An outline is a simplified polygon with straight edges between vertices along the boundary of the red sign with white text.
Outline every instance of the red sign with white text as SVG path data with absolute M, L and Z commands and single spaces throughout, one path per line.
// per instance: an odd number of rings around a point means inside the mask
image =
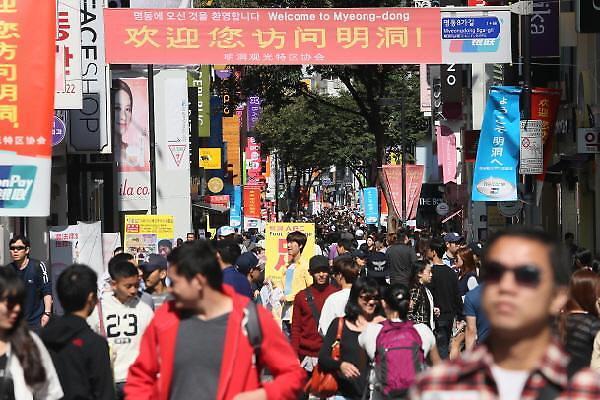
M 243 207 L 244 205 L 243 213 L 245 218 L 261 218 L 261 190 L 257 188 L 249 188 L 245 187 L 243 191 Z
M 263 65 L 328 64 L 396 64 L 441 63 L 441 29 L 439 8 L 362 8 L 340 9 L 185 9 L 139 9 L 105 8 L 106 62 L 112 64 L 232 64 Z

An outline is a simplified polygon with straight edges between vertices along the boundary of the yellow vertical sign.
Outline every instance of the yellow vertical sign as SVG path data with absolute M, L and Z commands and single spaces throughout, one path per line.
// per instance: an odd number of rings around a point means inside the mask
M 295 231 L 299 231 L 307 235 L 307 243 L 302 253 L 300 263 L 303 265 L 308 266 L 310 258 L 314 257 L 315 251 L 315 226 L 311 223 L 267 223 L 265 235 L 266 258 L 265 275 L 265 279 L 271 280 L 276 287 L 283 287 L 283 280 L 289 261 L 286 238 L 288 234 Z

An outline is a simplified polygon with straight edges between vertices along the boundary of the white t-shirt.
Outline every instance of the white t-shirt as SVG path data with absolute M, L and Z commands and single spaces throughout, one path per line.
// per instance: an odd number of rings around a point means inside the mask
M 345 316 L 345 309 L 350 293 L 351 288 L 346 288 L 331 294 L 327 298 L 321 311 L 319 322 L 319 333 L 324 337 L 332 321 L 337 318 Z
M 127 377 L 128 369 L 138 356 L 141 339 L 146 328 L 152 319 L 154 314 L 150 306 L 136 298 L 126 303 L 122 303 L 112 295 L 106 296 L 101 301 L 104 328 L 111 353 L 111 360 L 113 361 L 114 377 L 116 383 L 125 382 Z M 91 328 L 100 335 L 104 335 L 99 322 L 98 307 L 95 307 L 93 313 L 88 317 L 87 321 Z
M 493 365 L 491 371 L 497 386 L 499 394 L 499 398 L 503 400 L 519 400 L 530 373 L 529 371 L 515 370 L 509 370 Z
M 376 346 L 376 339 L 383 327 L 383 325 L 379 323 L 370 323 L 363 332 L 359 335 L 358 342 L 361 347 L 364 348 L 371 360 L 375 358 Z M 426 357 L 435 344 L 435 337 L 431 329 L 425 324 L 420 323 L 413 326 L 421 338 L 422 344 L 422 349 Z M 398 318 L 391 321 L 394 322 L 402 322 Z

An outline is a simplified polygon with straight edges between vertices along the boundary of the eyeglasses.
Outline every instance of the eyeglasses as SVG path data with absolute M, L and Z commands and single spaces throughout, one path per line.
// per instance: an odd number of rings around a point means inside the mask
M 502 264 L 497 262 L 490 262 L 482 264 L 482 270 L 484 271 L 483 278 L 486 283 L 497 283 L 501 281 L 505 273 L 509 272 L 513 273 L 515 281 L 521 286 L 536 287 L 540 282 L 540 272 L 539 268 L 533 265 L 524 265 L 513 268 L 509 268 Z
M 367 303 L 373 300 L 375 301 L 379 301 L 380 299 L 381 298 L 377 295 L 367 294 L 363 294 L 358 297 Z
M 24 246 L 10 246 L 10 251 L 22 251 L 26 249 L 28 247 Z

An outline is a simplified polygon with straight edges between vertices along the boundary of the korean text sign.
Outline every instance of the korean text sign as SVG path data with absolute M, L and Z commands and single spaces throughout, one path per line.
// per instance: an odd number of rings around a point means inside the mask
M 521 89 L 518 87 L 506 86 L 491 87 L 484 116 L 478 147 L 474 172 L 472 196 L 472 201 L 512 201 L 517 200 L 517 167 L 519 160 L 520 128 L 520 121 L 519 98 Z
M 368 187 L 363 190 L 364 208 L 365 222 L 368 224 L 377 224 L 379 220 L 379 212 L 378 195 L 378 191 L 376 187 Z
M 106 57 L 109 64 L 198 64 L 230 64 L 235 63 L 251 65 L 272 64 L 362 64 L 437 63 L 441 62 L 440 23 L 440 8 L 417 9 L 408 8 L 304 9 L 216 9 L 212 10 L 190 9 L 111 9 L 105 9 L 106 37 Z
M 271 280 L 275 286 L 281 287 L 283 284 L 283 277 L 289 263 L 289 259 L 287 251 L 287 243 L 286 238 L 289 233 L 296 231 L 300 231 L 307 235 L 307 242 L 301 256 L 301 263 L 308 265 L 310 258 L 315 254 L 314 250 L 315 246 L 315 229 L 314 224 L 308 223 L 268 223 L 266 226 L 265 238 L 266 242 L 266 256 L 265 279 Z
M 0 1 L 0 216 L 49 216 L 50 194 L 51 146 L 51 135 L 53 124 L 56 8 L 56 2 L 12 1 Z

